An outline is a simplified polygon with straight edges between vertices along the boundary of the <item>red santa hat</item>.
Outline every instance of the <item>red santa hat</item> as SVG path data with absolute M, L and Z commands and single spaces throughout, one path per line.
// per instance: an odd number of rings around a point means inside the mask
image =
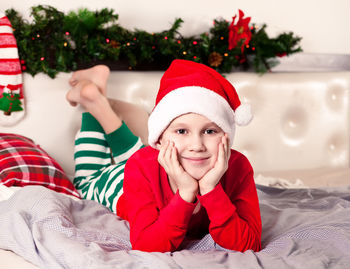
M 227 133 L 230 139 L 230 146 L 232 146 L 235 129 L 235 124 L 240 125 L 246 125 L 252 120 L 252 113 L 249 105 L 241 103 L 235 89 L 231 83 L 215 70 L 203 64 L 185 60 L 174 60 L 170 66 L 165 72 L 160 82 L 160 87 L 156 99 L 155 106 L 149 118 L 148 125 L 149 136 L 148 139 L 149 145 L 155 148 L 160 136 L 170 123 L 179 116 L 188 113 L 196 113 L 204 116 L 219 126 L 223 131 Z

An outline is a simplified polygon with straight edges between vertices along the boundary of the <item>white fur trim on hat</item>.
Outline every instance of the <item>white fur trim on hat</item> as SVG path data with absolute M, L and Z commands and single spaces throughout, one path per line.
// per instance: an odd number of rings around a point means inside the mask
M 148 122 L 148 128 L 149 134 L 148 141 L 149 145 L 155 148 L 160 136 L 172 121 L 179 116 L 188 113 L 196 113 L 205 116 L 210 120 L 218 125 L 224 132 L 228 134 L 230 142 L 230 147 L 232 146 L 235 129 L 235 125 L 234 112 L 227 101 L 221 96 L 212 91 L 202 87 L 196 86 L 186 86 L 173 90 L 163 97 L 155 107 L 150 116 Z

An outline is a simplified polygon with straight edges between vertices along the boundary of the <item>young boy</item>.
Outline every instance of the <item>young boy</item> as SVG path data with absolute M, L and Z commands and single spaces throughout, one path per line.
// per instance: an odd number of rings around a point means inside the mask
M 109 107 L 105 94 L 105 87 L 108 74 L 101 66 L 75 73 L 70 81 L 74 88 L 67 94 L 67 98 L 72 104 L 79 103 L 89 112 L 83 115 L 82 129 L 76 143 L 77 147 L 76 160 L 82 156 L 84 162 L 77 161 L 77 176 L 75 182 L 78 189 L 92 194 L 84 196 L 110 206 L 105 200 L 104 195 L 113 193 L 112 211 L 117 203 L 117 214 L 130 222 L 130 238 L 133 249 L 164 252 L 179 250 L 184 239 L 198 239 L 209 233 L 214 241 L 223 248 L 240 251 L 251 249 L 255 251 L 260 250 L 261 224 L 259 205 L 253 177 L 253 171 L 249 161 L 241 154 L 231 149 L 236 124 L 247 124 L 250 119 L 250 111 L 243 108 L 233 86 L 213 69 L 197 63 L 181 60 L 175 60 L 163 76 L 154 109 L 149 119 L 149 146 L 139 150 L 129 158 L 132 153 L 143 147 L 138 138 L 133 135 Z M 85 147 L 98 142 L 85 139 L 87 131 L 99 137 L 98 143 L 103 144 L 107 151 L 110 146 L 113 156 L 127 156 L 112 165 L 107 155 L 100 165 L 94 165 L 94 160 L 85 155 Z M 119 171 L 118 176 L 114 176 L 115 169 Z M 122 146 L 123 150 L 117 149 L 115 145 Z M 86 144 L 79 143 L 84 137 Z M 119 154 L 125 150 L 129 154 Z M 99 183 L 101 188 L 95 188 Z
M 209 233 L 214 241 L 223 248 L 240 251 L 251 249 L 258 252 L 261 247 L 261 222 L 258 198 L 253 177 L 253 170 L 248 160 L 241 154 L 231 148 L 236 124 L 244 125 L 249 123 L 251 117 L 250 110 L 242 105 L 233 86 L 216 71 L 204 65 L 184 60 L 175 60 L 163 75 L 155 105 L 148 122 L 149 146 L 138 150 L 128 161 L 125 168 L 123 191 L 117 205 L 117 214 L 128 221 L 130 225 L 130 239 L 134 250 L 167 252 L 178 250 L 184 238 L 200 238 Z

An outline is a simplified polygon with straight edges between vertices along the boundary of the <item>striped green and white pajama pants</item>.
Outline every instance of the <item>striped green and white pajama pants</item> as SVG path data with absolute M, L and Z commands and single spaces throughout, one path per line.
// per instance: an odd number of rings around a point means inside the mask
M 105 134 L 103 129 L 96 119 L 90 113 L 83 113 L 81 129 L 76 136 L 75 141 L 75 150 L 74 154 L 75 164 L 75 177 L 73 182 L 76 188 L 84 199 L 94 200 L 108 207 L 111 211 L 116 213 L 116 207 L 118 199 L 123 192 L 123 184 L 125 163 L 132 154 L 144 146 L 140 138 L 134 135 L 129 129 L 124 122 L 120 128 L 109 134 Z

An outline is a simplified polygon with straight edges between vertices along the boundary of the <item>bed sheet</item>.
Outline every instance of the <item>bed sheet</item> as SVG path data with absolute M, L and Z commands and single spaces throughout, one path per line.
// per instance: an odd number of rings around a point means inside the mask
M 326 188 L 321 189 L 303 188 L 284 189 L 258 185 L 258 191 L 262 216 L 263 229 L 262 242 L 263 250 L 259 252 L 246 251 L 242 253 L 223 250 L 207 237 L 197 241 L 188 242 L 186 249 L 172 253 L 148 253 L 132 250 L 128 238 L 128 225 L 102 206 L 92 201 L 76 201 L 65 196 L 42 187 L 34 186 L 23 187 L 8 199 L 0 202 L 0 248 L 8 249 L 41 268 L 172 268 L 328 268 L 346 268 L 350 262 L 350 196 L 350 187 Z

